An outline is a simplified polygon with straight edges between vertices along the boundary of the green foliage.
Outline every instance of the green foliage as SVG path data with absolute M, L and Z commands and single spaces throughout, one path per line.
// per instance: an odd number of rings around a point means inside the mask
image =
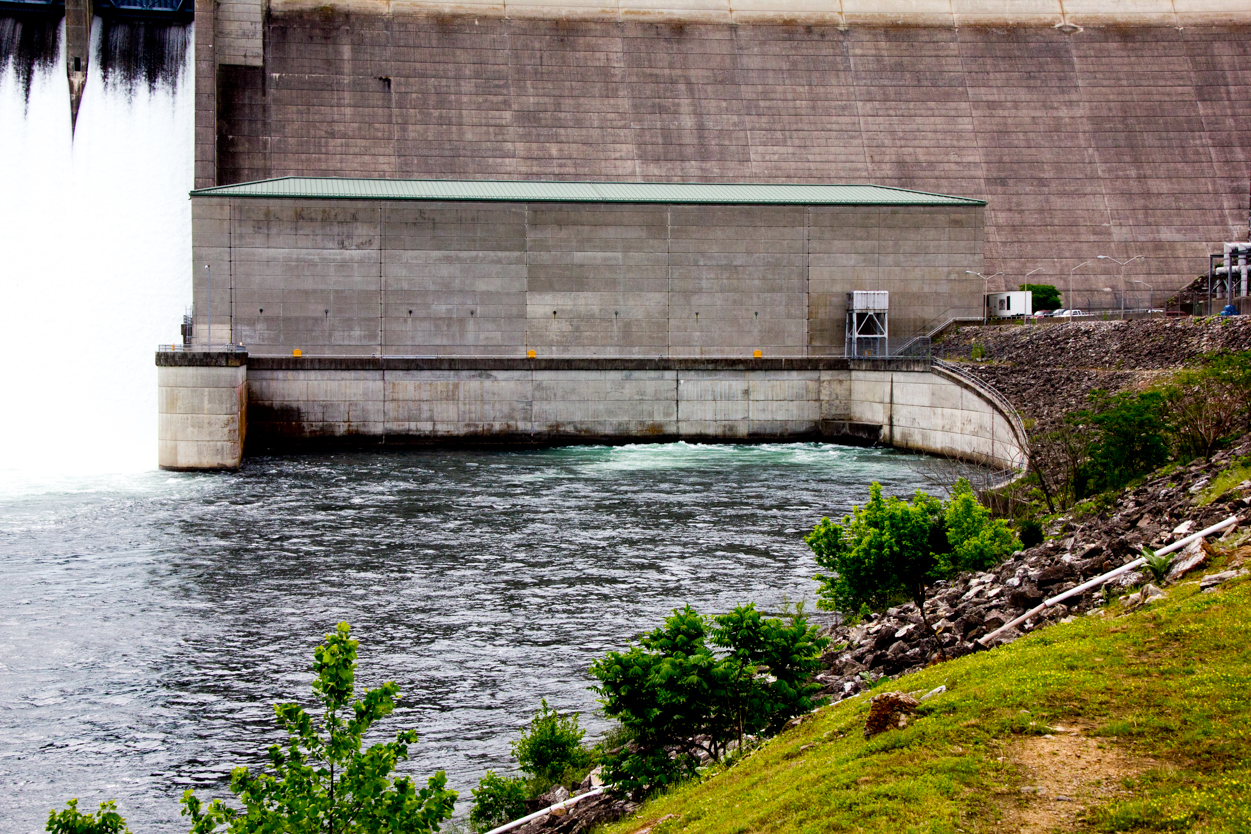
M 983 360 L 987 357 L 987 352 L 985 347 L 982 343 L 974 342 L 971 347 L 970 356 L 972 360 L 979 361 Z
M 607 762 L 606 778 L 630 790 L 654 789 L 682 778 L 693 770 L 697 749 L 716 759 L 722 758 L 732 741 L 749 733 L 774 732 L 793 716 L 811 710 L 818 702 L 814 696 L 819 687 L 809 682 L 827 642 L 799 610 L 785 620 L 764 617 L 750 604 L 709 620 L 688 607 L 673 611 L 661 627 L 647 634 L 625 652 L 611 652 L 590 667 L 607 716 L 620 721 L 634 741 Z
M 989 510 L 979 502 L 967 480 L 962 478 L 957 481 L 950 498 L 944 506 L 943 515 L 950 554 L 943 562 L 943 554 L 939 553 L 938 577 L 943 578 L 965 570 L 986 570 L 1001 561 L 1003 557 L 1022 546 L 1005 521 L 991 518 Z
M 1239 431 L 1251 429 L 1251 351 L 1205 355 L 1202 368 L 1179 372 L 1162 390 L 1167 401 L 1168 417 L 1179 453 L 1183 458 L 1210 457 L 1227 437 Z
M 222 828 L 230 834 L 400 834 L 419 834 L 438 831 L 441 822 L 451 816 L 456 793 L 445 789 L 446 779 L 442 770 L 429 778 L 426 786 L 418 791 L 409 776 L 392 776 L 397 764 L 408 759 L 408 746 L 417 742 L 414 730 L 399 731 L 394 742 L 376 744 L 362 751 L 362 739 L 375 722 L 393 712 L 399 688 L 390 681 L 353 702 L 358 642 L 350 637 L 350 627 L 342 622 L 314 652 L 314 691 L 324 710 L 318 720 L 294 702 L 274 705 L 278 721 L 289 737 L 286 743 L 268 748 L 271 772 L 253 776 L 245 766 L 233 769 L 229 788 L 242 804 L 241 811 L 226 806 L 219 798 L 204 806 L 190 789 L 183 796 L 183 815 L 192 818 L 192 834 L 209 834 Z
M 566 772 L 585 766 L 589 756 L 581 743 L 585 733 L 579 726 L 578 714 L 564 716 L 549 708 L 544 698 L 541 707 L 535 715 L 520 739 L 512 744 L 512 751 L 523 771 L 530 775 L 554 782 L 560 781 Z
M 652 800 L 631 817 L 605 827 L 602 834 L 629 834 L 671 813 L 683 834 L 722 834 L 726 832 L 856 832 L 866 834 L 1011 830 L 1004 820 L 1005 808 L 1043 809 L 1056 804 L 1052 792 L 1039 796 L 1019 789 L 1090 777 L 1087 757 L 1064 756 L 1062 739 L 1046 740 L 1056 726 L 1078 727 L 1099 756 L 1119 762 L 1103 793 L 1080 820 L 1061 829 L 1093 832 L 1175 830 L 1202 832 L 1251 832 L 1251 703 L 1251 617 L 1251 581 L 1234 581 L 1211 593 L 1200 593 L 1197 582 L 1182 582 L 1149 608 L 1123 616 L 1094 616 L 1041 628 L 1007 646 L 962 657 L 895 680 L 884 680 L 876 691 L 928 692 L 943 683 L 948 691 L 923 703 L 906 727 L 865 740 L 862 733 L 870 698 L 847 699 L 822 710 L 714 779 L 692 780 Z M 1046 772 L 1030 773 L 1004 754 L 1018 747 L 1030 735 L 1051 762 Z
M 1026 283 L 1019 285 L 1021 291 L 1032 291 L 1032 305 L 1034 311 L 1049 310 L 1054 310 L 1062 307 L 1061 296 L 1055 285 Z
M 1169 554 L 1156 555 L 1154 551 L 1149 548 L 1144 548 L 1145 566 L 1154 578 L 1156 582 L 1161 582 L 1165 579 L 1169 568 L 1173 560 L 1173 556 Z
M 1037 520 L 1032 518 L 1028 518 L 1021 521 L 1018 528 L 1022 548 L 1028 549 L 1043 543 L 1044 539 L 1044 534 L 1042 524 Z
M 1103 391 L 1092 392 L 1093 409 L 1076 413 L 1069 418 L 1087 424 L 1094 429 L 1094 438 L 1088 447 L 1088 460 L 1079 467 L 1074 488 L 1075 498 L 1079 500 L 1098 493 L 1121 488 L 1136 478 L 1161 466 L 1169 460 L 1168 426 L 1165 417 L 1165 397 L 1160 392 L 1126 393 L 1109 396 Z
M 907 598 L 916 603 L 928 630 L 925 606 L 928 585 L 964 570 L 985 570 L 1022 545 L 1004 521 L 991 519 L 989 510 L 979 503 L 968 482 L 960 478 L 946 504 L 918 490 L 911 501 L 883 497 L 880 483 L 871 484 L 869 501 L 838 522 L 823 518 L 805 539 L 825 573 L 817 574 L 819 607 L 838 611 L 882 610 Z
M 836 523 L 824 517 L 804 540 L 814 552 L 818 566 L 828 572 L 816 575 L 819 586 L 818 607 L 828 610 L 856 611 L 865 606 L 879 611 L 906 598 L 923 597 L 925 586 L 938 576 L 933 575 L 938 563 L 934 553 L 946 543 L 941 502 L 919 491 L 912 501 L 884 497 L 880 483 L 873 482 L 866 505 L 854 507 L 851 515 Z
M 500 777 L 489 769 L 476 788 L 471 790 L 473 805 L 468 819 L 475 831 L 485 832 L 525 815 L 528 795 L 526 781 L 518 777 Z
M 54 834 L 131 834 L 123 818 L 116 812 L 115 802 L 111 801 L 102 802 L 97 813 L 83 813 L 77 810 L 77 798 L 68 801 L 67 808 L 59 812 L 52 809 L 45 830 Z

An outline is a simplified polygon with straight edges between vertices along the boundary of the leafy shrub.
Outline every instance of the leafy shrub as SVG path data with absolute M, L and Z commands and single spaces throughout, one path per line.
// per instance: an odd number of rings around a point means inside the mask
M 215 799 L 205 807 L 190 789 L 183 794 L 183 815 L 192 818 L 191 834 L 225 831 L 231 834 L 268 834 L 272 832 L 300 832 L 334 834 L 427 834 L 438 831 L 442 821 L 451 817 L 456 792 L 447 790 L 444 772 L 438 771 L 419 792 L 408 776 L 391 777 L 397 764 L 408 759 L 408 747 L 418 741 L 414 730 L 399 731 L 394 742 L 376 744 L 362 751 L 362 739 L 375 722 L 392 712 L 398 696 L 397 684 L 388 682 L 353 701 L 358 641 L 351 638 L 349 624 L 342 623 L 314 650 L 314 691 L 324 710 L 316 719 L 295 703 L 275 704 L 275 714 L 289 738 L 283 745 L 272 745 L 267 751 L 272 773 L 253 776 L 245 766 L 233 769 L 229 788 L 245 807 L 241 813 Z
M 976 342 L 972 344 L 970 354 L 971 359 L 978 361 L 984 360 L 988 354 L 983 344 Z
M 940 560 L 938 568 L 942 578 L 964 570 L 985 570 L 1001 561 L 1004 556 L 1021 547 L 1021 543 L 1012 532 L 1005 521 L 991 518 L 989 510 L 979 502 L 968 481 L 961 477 L 957 482 L 948 501 L 944 505 L 943 518 L 950 555 L 946 564 Z M 941 542 L 936 555 L 941 555 Z
M 857 611 L 865 606 L 880 611 L 908 598 L 917 604 L 926 628 L 930 630 L 924 607 L 929 585 L 963 570 L 984 570 L 1021 545 L 1002 520 L 991 520 L 989 511 L 979 503 L 967 481 L 960 479 L 946 504 L 918 490 L 911 501 L 883 497 L 880 483 L 871 484 L 869 501 L 836 523 L 825 517 L 804 540 L 814 552 L 818 565 L 828 573 L 817 574 L 819 606 L 828 610 Z
M 485 832 L 525 815 L 528 794 L 525 780 L 518 777 L 500 777 L 489 769 L 479 782 L 479 786 L 471 791 L 473 802 L 469 817 L 469 822 L 476 832 Z
M 1122 488 L 1138 476 L 1151 472 L 1169 460 L 1168 426 L 1165 419 L 1165 398 L 1160 392 L 1126 393 L 1110 396 L 1100 391 L 1092 393 L 1093 409 L 1074 414 L 1074 419 L 1087 422 L 1095 429 L 1095 437 L 1088 447 L 1088 460 L 1079 468 L 1074 493 L 1078 500 L 1097 493 Z
M 1251 428 L 1251 351 L 1236 353 L 1211 354 L 1205 357 L 1203 368 L 1178 372 L 1164 389 L 1168 411 L 1168 420 L 1173 431 L 1179 454 L 1184 458 L 1210 457 L 1226 437 L 1238 431 Z
M 540 709 L 535 715 L 520 739 L 512 744 L 512 752 L 524 772 L 552 783 L 560 781 L 567 772 L 583 766 L 588 762 L 588 754 L 581 743 L 585 733 L 579 726 L 578 714 L 564 716 L 549 708 L 545 698 Z
M 1019 537 L 1021 542 L 1022 548 L 1027 549 L 1031 548 L 1043 543 L 1044 539 L 1044 533 L 1041 523 L 1035 519 L 1028 518 L 1021 521 L 1019 525 Z
M 819 687 L 808 680 L 819 667 L 821 651 L 828 642 L 798 609 L 787 620 L 763 617 L 751 604 L 709 620 L 688 607 L 673 611 L 662 626 L 641 637 L 639 643 L 624 652 L 612 652 L 591 666 L 606 716 L 618 720 L 634 739 L 606 763 L 607 780 L 640 792 L 670 784 L 693 771 L 698 750 L 720 761 L 735 738 L 741 743 L 745 733 L 773 732 L 793 716 L 810 710 L 819 702 L 813 697 Z M 713 646 L 726 651 L 721 655 L 714 653 Z
M 96 814 L 79 812 L 77 808 L 78 799 L 70 799 L 67 804 L 67 808 L 59 812 L 52 809 L 45 830 L 54 834 L 131 834 L 123 818 L 116 812 L 115 802 L 111 801 L 102 802 Z

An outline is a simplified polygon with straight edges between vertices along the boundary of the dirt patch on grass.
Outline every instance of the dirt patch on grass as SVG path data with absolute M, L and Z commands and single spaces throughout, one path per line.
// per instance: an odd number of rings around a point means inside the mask
M 1089 738 L 1082 734 L 1082 728 L 1057 728 L 1052 734 L 1028 738 L 1011 749 L 1007 758 L 1019 768 L 1022 779 L 1019 795 L 1008 800 L 1000 830 L 1028 834 L 1072 830 L 1078 827 L 1079 817 L 1088 809 L 1125 795 L 1122 781 L 1156 765 L 1152 762 L 1131 756 L 1104 739 Z

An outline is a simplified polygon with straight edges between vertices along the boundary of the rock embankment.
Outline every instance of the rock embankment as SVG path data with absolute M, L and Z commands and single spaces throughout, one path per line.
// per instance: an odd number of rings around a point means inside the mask
M 998 390 L 1025 416 L 1032 435 L 1055 428 L 1069 412 L 1089 406 L 1089 394 L 1097 388 L 1113 393 L 1146 386 L 1212 352 L 1251 350 L 1251 317 L 1122 321 L 1082 321 L 1014 326 L 965 326 L 947 335 L 934 349 L 941 358 L 968 363 L 962 366 Z M 975 345 L 986 353 L 982 361 L 972 361 Z
M 1202 507 L 1195 502 L 1212 480 L 1238 459 L 1251 455 L 1251 433 L 1225 451 L 1157 477 L 1124 494 L 1109 515 L 1068 516 L 1057 519 L 1049 531 L 1052 537 L 1041 545 L 1016 553 L 991 572 L 966 575 L 936 586 L 926 606 L 927 617 L 937 633 L 937 640 L 927 635 L 915 604 L 909 603 L 869 617 L 853 627 L 837 626 L 828 630 L 832 647 L 825 655 L 826 670 L 816 675 L 826 694 L 837 700 L 865 690 L 883 676 L 894 676 L 924 667 L 942 652 L 952 658 L 976 651 L 978 640 L 1044 601 L 1140 556 L 1142 545 L 1157 548 L 1236 514 L 1242 526 L 1251 521 L 1251 481 L 1245 481 Z M 1022 626 L 1024 632 L 1091 609 L 1104 602 L 1104 590 L 1090 592 L 1057 605 Z M 1135 570 L 1116 579 L 1109 592 L 1122 591 L 1145 582 L 1148 576 Z M 1023 633 L 1013 628 L 996 640 L 1008 643 Z M 1196 568 L 1204 559 L 1201 551 L 1190 560 Z

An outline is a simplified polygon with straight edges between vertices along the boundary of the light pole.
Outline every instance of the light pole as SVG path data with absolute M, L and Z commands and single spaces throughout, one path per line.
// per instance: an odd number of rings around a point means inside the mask
M 986 276 L 979 272 L 966 270 L 966 274 L 976 275 L 982 278 L 984 283 L 982 305 L 983 303 L 983 324 L 987 324 L 987 318 L 988 306 L 986 297 L 988 293 L 988 283 L 989 279 L 1004 274 L 1000 272 L 995 273 L 990 276 Z
M 1154 306 L 1153 297 L 1153 286 L 1147 282 L 1136 279 L 1133 279 L 1132 283 L 1144 284 L 1142 285 L 1148 286 L 1149 292 L 1149 296 L 1148 317 L 1149 317 Z
M 1044 267 L 1038 267 L 1025 274 L 1024 278 L 1026 279 L 1021 288 L 1023 290 L 1025 290 L 1028 285 L 1028 278 L 1034 274 L 1042 270 Z M 1031 318 L 1034 311 L 1031 302 L 1030 314 L 1031 312 Z M 1032 302 L 1032 297 L 1031 300 Z
M 1070 269 L 1069 291 L 1068 306 L 1069 310 L 1077 309 L 1074 302 L 1073 283 L 1073 273 L 1082 267 L 1091 264 L 1091 261 L 1086 261 Z M 1073 318 L 1070 315 L 1070 320 Z
M 1110 260 L 1120 265 L 1121 301 L 1121 320 L 1124 320 L 1125 310 L 1125 291 L 1124 268 L 1127 264 L 1142 257 L 1141 255 L 1134 256 L 1124 262 L 1110 256 L 1098 255 L 1097 258 Z

